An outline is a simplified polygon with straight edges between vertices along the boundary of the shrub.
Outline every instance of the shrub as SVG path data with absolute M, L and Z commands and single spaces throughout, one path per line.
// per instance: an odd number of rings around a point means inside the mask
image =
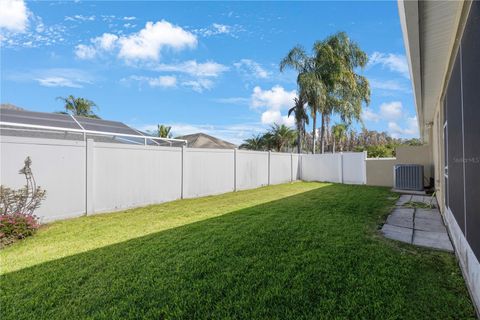
M 38 219 L 33 213 L 40 205 L 45 198 L 47 192 L 37 185 L 30 166 L 32 162 L 28 156 L 24 163 L 24 167 L 18 172 L 26 177 L 26 185 L 22 188 L 16 190 L 4 186 L 0 186 L 0 248 L 13 242 L 18 239 L 22 239 L 33 234 L 39 227 Z
M 21 239 L 33 235 L 39 226 L 38 220 L 36 216 L 22 213 L 17 213 L 6 215 L 7 214 L 0 215 L 0 248 L 10 244 L 16 240 Z

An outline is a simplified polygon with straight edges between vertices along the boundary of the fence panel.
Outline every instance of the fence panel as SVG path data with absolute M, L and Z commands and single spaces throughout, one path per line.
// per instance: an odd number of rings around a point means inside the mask
M 302 176 L 302 180 L 309 181 L 315 181 L 334 182 L 341 183 L 341 169 L 340 154 L 305 154 L 301 155 L 302 159 L 302 166 L 301 170 Z
M 236 169 L 236 178 L 237 190 L 242 190 L 255 188 L 268 185 L 268 169 L 269 171 L 268 162 L 268 152 L 247 151 L 243 150 L 237 150 Z
M 182 152 L 181 148 L 148 146 L 120 145 L 116 144 L 95 142 L 94 147 L 93 183 L 94 207 L 94 212 L 110 211 L 174 200 L 181 198 L 181 177 L 182 173 L 181 162 Z
M 342 162 L 343 174 L 343 183 L 350 184 L 366 184 L 366 154 L 362 152 L 348 152 L 342 154 L 342 158 L 343 164 Z
M 271 152 L 270 157 L 270 184 L 279 184 L 289 182 L 291 181 L 291 153 L 279 153 Z
M 2 185 L 12 188 L 18 188 L 25 185 L 25 177 L 17 173 L 23 166 L 25 158 L 29 156 L 32 161 L 32 170 L 38 184 L 47 191 L 46 199 L 35 213 L 44 222 L 78 216 L 85 213 L 86 185 L 86 172 L 85 141 L 66 141 L 60 140 L 1 136 L 0 141 L 1 169 L 0 176 Z
M 234 191 L 234 150 L 222 149 L 193 149 L 185 148 L 184 171 L 184 186 L 185 190 L 184 197 L 189 198 L 224 193 Z

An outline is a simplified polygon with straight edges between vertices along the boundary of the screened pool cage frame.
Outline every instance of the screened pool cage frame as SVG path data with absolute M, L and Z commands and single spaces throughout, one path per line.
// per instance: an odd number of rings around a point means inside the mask
M 109 137 L 117 143 L 121 143 L 141 145 L 166 146 L 187 146 L 187 140 L 168 138 L 164 138 L 146 135 L 141 132 L 122 123 L 106 120 L 81 117 L 78 119 L 72 115 L 65 115 L 18 111 L 0 110 L 0 129 L 10 131 L 19 131 L 23 133 L 29 132 L 34 133 L 54 133 L 77 134 L 81 135 L 82 140 L 86 141 L 90 136 L 105 137 Z M 51 120 L 55 122 L 55 117 L 62 116 L 65 118 L 59 120 L 64 122 L 71 119 L 78 128 L 73 128 L 58 126 L 46 125 L 9 121 L 4 121 L 10 116 L 22 119 L 23 118 L 27 121 L 46 121 Z M 133 133 L 125 133 L 113 131 L 92 130 L 85 128 L 86 124 L 81 122 L 94 122 L 89 125 L 101 127 L 116 127 L 125 131 L 130 131 Z M 35 113 L 39 115 L 39 119 L 34 117 Z M 27 116 L 32 113 L 34 116 Z M 49 115 L 53 118 L 48 119 Z

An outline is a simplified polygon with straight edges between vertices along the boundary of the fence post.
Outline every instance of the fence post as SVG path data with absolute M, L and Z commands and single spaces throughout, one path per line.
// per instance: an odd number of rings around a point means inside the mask
M 299 166 L 299 170 L 298 177 L 299 175 L 299 180 L 303 181 L 303 154 L 298 154 L 299 158 L 300 165 Z
M 337 155 L 339 155 L 339 167 L 340 183 L 344 184 L 342 183 L 344 183 L 343 172 L 343 152 L 341 152 Z
M 271 183 L 271 151 L 268 151 L 268 185 L 272 184 Z
M 363 169 L 363 184 L 367 184 L 367 158 L 368 156 L 367 151 L 362 152 L 364 153 L 363 166 L 364 166 Z
M 181 199 L 184 199 L 185 193 L 185 171 L 186 153 L 186 146 L 184 145 L 182 146 L 181 161 Z
M 290 172 L 291 170 L 290 174 L 291 172 L 291 177 L 290 181 L 293 182 L 293 153 L 291 153 L 290 156 L 290 165 L 291 169 Z
M 236 147 L 234 150 L 234 192 L 238 191 L 237 190 L 237 160 L 238 150 Z
M 94 186 L 94 179 L 95 175 L 94 170 L 95 170 L 94 165 L 94 145 L 95 143 L 93 139 L 86 139 L 86 161 L 85 165 L 86 173 L 86 210 L 85 214 L 87 215 L 94 214 L 95 210 L 94 197 L 95 197 Z

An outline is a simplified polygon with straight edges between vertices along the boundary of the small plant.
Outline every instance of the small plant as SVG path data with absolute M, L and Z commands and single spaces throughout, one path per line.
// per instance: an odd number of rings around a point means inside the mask
M 412 201 L 408 201 L 410 202 L 406 202 L 404 206 L 410 208 L 431 209 L 432 207 L 433 209 L 433 205 L 428 203 Z
M 409 201 L 404 204 L 405 207 L 412 208 L 431 209 L 435 208 L 435 204 L 434 202 L 436 193 L 434 192 L 431 196 L 429 201 L 427 202 L 429 203 L 425 202 Z
M 38 219 L 33 213 L 40 205 L 46 196 L 46 191 L 37 185 L 31 169 L 32 160 L 28 156 L 24 163 L 24 167 L 18 172 L 26 177 L 26 186 L 16 190 L 0 185 L 0 248 L 12 243 L 16 240 L 21 239 L 33 235 L 39 226 Z

